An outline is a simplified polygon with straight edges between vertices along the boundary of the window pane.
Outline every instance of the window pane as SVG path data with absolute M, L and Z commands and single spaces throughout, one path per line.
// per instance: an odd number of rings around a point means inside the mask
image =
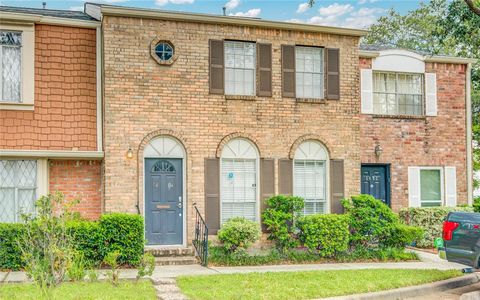
M 324 161 L 310 160 L 294 160 L 294 195 L 304 198 L 305 202 L 304 214 L 309 215 L 307 214 L 326 213 L 326 174 L 325 163 Z
M 323 69 L 323 48 L 307 47 L 296 47 L 296 96 L 299 98 L 324 98 Z
M 21 102 L 21 94 L 20 90 L 21 84 L 21 48 L 16 46 L 2 46 L 2 88 L 3 94 L 1 100 L 9 102 Z
M 437 201 L 437 202 L 441 201 L 441 177 L 440 170 L 420 170 L 420 179 L 421 195 L 422 207 L 424 201 L 430 202 L 433 201 Z
M 34 213 L 34 205 L 36 198 L 36 194 L 37 170 L 36 161 L 30 160 L 0 160 L 0 222 L 16 222 L 20 221 L 19 213 Z
M 225 53 L 225 93 L 232 95 L 255 95 L 255 66 L 256 62 L 255 55 L 255 43 L 237 42 L 229 41 L 224 43 Z

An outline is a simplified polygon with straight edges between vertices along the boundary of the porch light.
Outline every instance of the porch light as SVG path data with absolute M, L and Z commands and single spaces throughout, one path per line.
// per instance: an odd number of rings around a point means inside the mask
M 383 151 L 382 147 L 378 144 L 375 147 L 374 152 L 376 157 L 380 157 L 380 155 L 381 155 Z
M 133 150 L 130 148 L 129 148 L 126 155 L 128 159 L 134 158 L 133 157 Z

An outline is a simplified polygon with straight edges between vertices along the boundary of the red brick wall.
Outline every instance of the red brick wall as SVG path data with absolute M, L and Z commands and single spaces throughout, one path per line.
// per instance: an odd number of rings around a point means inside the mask
M 99 217 L 102 211 L 102 204 L 101 199 L 102 195 L 101 176 L 101 161 L 72 160 L 49 160 L 49 192 L 61 191 L 64 194 L 67 200 L 80 200 L 80 203 L 74 207 L 74 211 L 80 212 L 83 217 L 90 219 L 95 219 Z
M 96 29 L 88 29 L 36 24 L 35 29 L 35 86 L 34 111 L 0 110 L 0 149 L 23 149 L 62 150 L 96 150 Z
M 371 115 L 361 115 L 360 134 L 361 163 L 391 163 L 391 201 L 393 210 L 397 210 L 403 207 L 408 207 L 408 166 L 455 166 L 457 178 L 457 203 L 467 203 L 466 158 L 465 77 L 466 65 L 431 63 L 426 63 L 426 73 L 437 73 L 437 102 L 438 116 L 408 119 L 404 118 L 390 118 Z M 384 150 L 379 159 L 375 158 L 374 147 L 378 142 Z M 371 59 L 360 59 L 360 68 L 371 68 Z

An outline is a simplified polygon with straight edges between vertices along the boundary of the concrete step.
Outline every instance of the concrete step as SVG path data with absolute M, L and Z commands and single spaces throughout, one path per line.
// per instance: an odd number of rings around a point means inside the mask
M 198 264 L 198 262 L 195 256 L 171 256 L 169 257 L 155 257 L 155 265 L 157 266 L 178 265 L 189 265 Z
M 191 256 L 195 256 L 195 252 L 193 248 L 191 247 L 183 247 L 181 248 L 159 248 L 145 249 L 146 254 L 147 253 L 151 253 L 153 256 L 158 257 L 174 257 Z

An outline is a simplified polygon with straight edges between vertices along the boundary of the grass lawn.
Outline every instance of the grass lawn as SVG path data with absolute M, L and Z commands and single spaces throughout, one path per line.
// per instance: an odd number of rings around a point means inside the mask
M 183 293 L 193 299 L 309 299 L 377 291 L 422 284 L 454 277 L 461 276 L 461 272 L 456 270 L 441 271 L 435 270 L 379 269 L 374 270 L 366 269 L 362 270 L 307 271 L 303 272 L 281 272 L 238 274 L 199 276 L 184 276 L 177 279 L 178 284 Z
M 73 299 L 156 299 L 156 292 L 151 282 L 147 280 L 142 280 L 137 283 L 133 281 L 123 281 L 116 287 L 107 282 L 87 282 L 65 283 L 54 289 L 52 299 L 64 300 Z M 32 284 L 0 284 L 0 299 L 48 299 L 41 296 L 41 292 L 37 287 Z

